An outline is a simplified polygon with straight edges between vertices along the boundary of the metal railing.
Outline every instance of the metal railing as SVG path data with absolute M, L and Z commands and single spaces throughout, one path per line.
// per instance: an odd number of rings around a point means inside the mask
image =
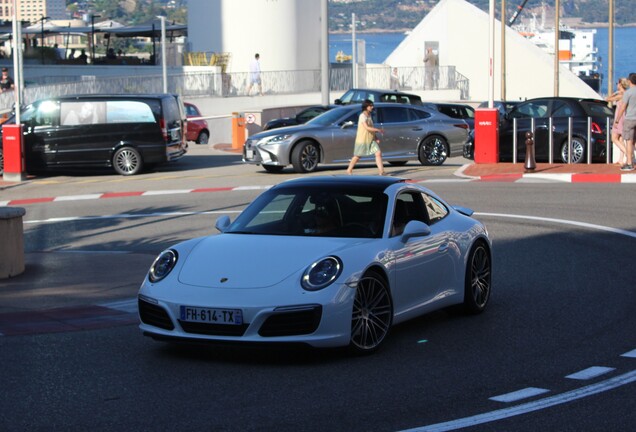
M 22 102 L 27 104 L 39 99 L 68 94 L 115 93 L 159 93 L 163 91 L 163 77 L 157 73 L 144 75 L 106 77 L 100 76 L 78 76 L 74 77 L 56 76 L 41 77 L 27 82 L 23 92 Z M 457 72 L 454 66 L 441 66 L 434 78 L 422 67 L 405 67 L 397 68 L 398 72 L 397 80 L 391 77 L 391 68 L 385 64 L 359 68 L 358 87 L 409 90 L 459 90 L 461 98 L 466 101 L 469 97 L 469 79 Z M 218 67 L 208 71 L 187 72 L 168 75 L 168 92 L 180 94 L 185 97 L 202 96 L 215 96 L 222 97 L 245 96 L 249 87 L 249 72 L 222 73 Z M 321 70 L 295 70 L 285 71 L 261 72 L 262 90 L 267 94 L 289 94 L 321 92 Z M 353 68 L 349 67 L 331 67 L 330 72 L 330 90 L 343 91 L 353 87 Z M 14 104 L 14 96 L 12 92 L 0 93 L 0 109 L 10 109 Z
M 613 164 L 613 143 L 611 139 L 611 117 L 607 117 L 605 127 L 606 142 L 605 157 L 605 164 Z M 587 164 L 593 164 L 592 134 L 593 122 L 591 117 L 587 117 L 586 121 L 587 123 L 586 146 L 585 151 Z M 565 143 L 567 146 L 567 164 L 572 164 L 573 142 L 573 117 L 567 117 L 567 139 Z M 512 157 L 512 164 L 518 163 L 518 151 L 519 145 L 518 138 L 518 118 L 513 118 Z M 554 146 L 553 119 L 551 116 L 548 120 L 548 163 L 553 164 Z M 535 118 L 530 118 L 530 130 L 535 137 L 536 135 Z

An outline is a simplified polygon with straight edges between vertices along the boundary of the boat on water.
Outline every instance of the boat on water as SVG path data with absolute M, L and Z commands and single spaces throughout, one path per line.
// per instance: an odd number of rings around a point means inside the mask
M 352 55 L 345 54 L 344 51 L 338 51 L 335 57 L 336 62 L 341 63 L 350 62 L 352 59 Z
M 598 50 L 595 39 L 597 29 L 576 29 L 562 25 L 559 29 L 558 46 L 557 50 L 560 63 L 565 66 L 594 90 L 600 93 L 602 81 L 601 59 L 598 55 Z M 513 26 L 519 33 L 527 39 L 550 54 L 555 55 L 555 28 L 545 28 L 545 8 L 542 14 L 541 24 L 538 24 L 534 13 L 529 25 L 523 26 Z

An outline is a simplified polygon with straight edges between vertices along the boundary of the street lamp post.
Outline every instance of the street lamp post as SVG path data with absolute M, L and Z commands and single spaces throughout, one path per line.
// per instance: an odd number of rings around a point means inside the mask
M 102 16 L 98 15 L 91 15 L 91 46 L 92 50 L 91 63 L 95 65 L 95 28 L 94 24 L 95 18 L 99 18 Z
M 41 57 L 41 64 L 44 64 L 44 21 L 51 18 L 48 16 L 42 16 L 39 21 L 40 21 L 41 25 L 41 41 L 40 45 Z

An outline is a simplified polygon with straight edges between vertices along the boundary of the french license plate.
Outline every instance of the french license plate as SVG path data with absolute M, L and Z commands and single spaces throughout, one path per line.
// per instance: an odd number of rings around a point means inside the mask
M 180 130 L 178 129 L 172 129 L 170 133 L 171 133 L 171 139 L 174 140 L 179 140 L 181 136 Z
M 246 150 L 246 159 L 252 159 L 254 156 L 254 151 L 252 150 Z
M 214 324 L 237 325 L 243 324 L 242 310 L 238 309 L 225 309 L 205 308 L 185 306 L 180 306 L 180 315 L 182 321 Z

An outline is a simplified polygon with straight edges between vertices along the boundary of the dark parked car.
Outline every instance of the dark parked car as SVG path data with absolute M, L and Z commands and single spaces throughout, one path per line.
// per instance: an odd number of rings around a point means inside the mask
M 124 94 L 120 95 L 82 95 L 53 97 L 37 101 L 22 109 L 20 121 L 24 125 L 23 143 L 26 172 L 33 172 L 59 168 L 70 169 L 108 167 L 123 175 L 136 175 L 145 167 L 176 160 L 185 155 L 187 148 L 185 133 L 186 113 L 179 95 L 165 94 Z M 6 123 L 15 123 L 15 117 L 11 117 Z M 0 146 L 0 161 L 2 161 L 2 150 Z
M 382 102 L 388 102 L 401 103 L 415 105 L 422 105 L 422 101 L 420 96 L 402 92 L 395 90 L 369 89 L 350 89 L 341 97 L 335 100 L 335 104 L 340 105 L 356 104 L 361 103 L 366 99 L 368 99 L 375 103 Z
M 319 164 L 348 164 L 353 152 L 358 120 L 361 112 L 360 105 L 350 105 L 335 108 L 318 116 L 304 124 L 260 132 L 249 137 L 245 142 L 243 152 L 243 161 L 250 164 L 261 165 L 267 172 L 278 173 L 291 164 L 296 172 L 302 173 L 315 171 Z M 467 126 L 464 121 L 453 119 L 441 113 L 418 106 L 390 103 L 377 103 L 373 112 L 374 124 L 385 131 L 380 137 L 383 159 L 393 165 L 403 165 L 412 160 L 418 160 L 423 165 L 442 165 L 448 156 L 460 155 L 463 145 L 467 138 Z M 362 162 L 374 162 L 374 155 L 361 157 Z
M 305 108 L 293 117 L 288 117 L 270 120 L 264 125 L 263 130 L 268 130 L 288 126 L 303 124 L 315 117 L 333 108 L 338 105 L 328 105 L 326 106 L 318 105 Z
M 513 125 L 515 118 L 517 125 L 517 161 L 524 161 L 526 152 L 525 135 L 527 131 L 531 131 L 531 119 L 534 119 L 535 161 L 547 162 L 549 154 L 549 121 L 552 117 L 553 160 L 557 162 L 568 163 L 568 128 L 569 118 L 572 118 L 572 149 L 570 155 L 570 163 L 581 163 L 587 161 L 588 133 L 591 141 L 592 160 L 604 161 L 606 157 L 607 145 L 607 136 L 606 132 L 607 118 L 613 118 L 613 112 L 604 100 L 563 97 L 546 97 L 527 100 L 520 103 L 505 115 L 500 122 L 499 131 L 499 152 L 501 161 L 512 161 L 513 153 Z M 592 121 L 588 129 L 588 117 Z
M 502 122 L 506 114 L 516 106 L 522 102 L 520 101 L 493 101 L 493 108 L 499 109 L 499 118 Z M 469 134 L 469 138 L 464 147 L 463 156 L 468 159 L 474 159 L 474 138 L 475 134 L 474 125 L 474 118 L 473 120 L 473 125 Z M 488 108 L 489 103 L 486 101 L 478 105 L 477 109 Z
M 201 113 L 197 106 L 191 103 L 184 103 L 188 120 L 187 127 L 187 140 L 195 142 L 198 144 L 208 144 L 210 134 L 207 121 L 202 119 L 192 120 L 194 118 L 198 118 L 202 117 Z

